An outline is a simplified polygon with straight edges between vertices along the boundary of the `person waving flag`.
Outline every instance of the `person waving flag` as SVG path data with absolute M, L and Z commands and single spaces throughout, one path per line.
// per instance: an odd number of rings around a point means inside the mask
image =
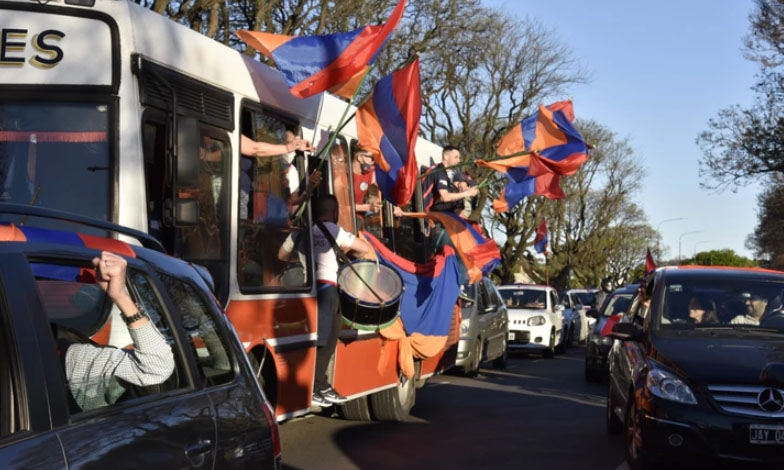
M 279 70 L 283 73 L 292 94 L 300 98 L 305 98 L 327 91 L 349 98 L 354 94 L 368 68 L 376 59 L 380 50 L 398 24 L 405 8 L 406 0 L 401 0 L 383 25 L 365 26 L 350 32 L 315 36 L 298 37 L 255 31 L 241 30 L 236 33 L 240 39 L 266 56 L 274 60 Z
M 384 198 L 399 206 L 407 205 L 413 195 L 417 178 L 417 164 L 415 154 L 415 147 L 419 129 L 422 105 L 421 99 L 419 57 L 405 67 L 381 79 L 375 86 L 371 95 L 357 111 L 357 128 L 360 147 L 373 153 L 376 164 L 376 180 Z
M 646 255 L 645 268 L 645 274 L 646 276 L 651 273 L 655 271 L 657 267 L 655 263 L 649 248 L 648 247 Z
M 548 232 L 546 223 L 546 219 L 543 219 L 536 231 L 536 235 L 534 241 L 534 247 L 537 253 L 543 253 L 547 254 L 549 241 Z

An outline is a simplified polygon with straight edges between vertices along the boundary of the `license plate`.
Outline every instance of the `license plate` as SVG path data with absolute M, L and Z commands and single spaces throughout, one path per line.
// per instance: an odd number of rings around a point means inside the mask
M 509 332 L 508 335 L 508 340 L 515 340 L 515 333 L 513 332 Z
M 784 426 L 766 425 L 750 425 L 749 430 L 749 442 L 752 444 L 763 444 L 784 445 Z

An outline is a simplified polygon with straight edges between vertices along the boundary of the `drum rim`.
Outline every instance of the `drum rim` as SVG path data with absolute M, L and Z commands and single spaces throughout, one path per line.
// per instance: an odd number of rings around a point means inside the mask
M 400 286 L 399 292 L 393 297 L 384 303 L 376 302 L 370 302 L 359 300 L 351 294 L 342 288 L 340 281 L 344 271 L 347 269 L 353 272 L 349 266 L 350 265 L 345 265 L 340 268 L 337 278 L 338 288 L 340 295 L 347 295 L 352 298 L 355 304 L 365 307 L 376 307 L 382 305 L 386 306 L 401 300 L 405 290 L 405 283 L 401 275 L 394 269 L 384 264 L 378 264 L 378 266 L 382 267 L 395 274 Z M 352 262 L 352 266 L 356 264 L 365 264 L 367 263 L 375 265 L 377 264 L 374 260 L 366 259 L 359 259 Z
M 376 325 L 371 325 L 360 323 L 355 322 L 350 320 L 341 314 L 342 319 L 344 324 L 349 327 L 354 329 L 366 331 L 374 331 L 386 328 L 390 326 L 396 322 L 400 318 L 400 314 L 399 309 L 394 318 L 384 323 Z
M 400 303 L 403 292 L 398 293 L 395 297 L 383 303 L 377 302 L 370 302 L 356 299 L 354 296 L 347 292 L 339 289 L 339 293 L 341 296 L 345 295 L 351 297 L 353 303 L 362 307 L 375 308 L 386 307 L 396 303 Z

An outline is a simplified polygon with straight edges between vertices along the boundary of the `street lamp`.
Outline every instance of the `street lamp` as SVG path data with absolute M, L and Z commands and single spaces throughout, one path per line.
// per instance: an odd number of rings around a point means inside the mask
M 662 224 L 669 222 L 675 221 L 686 220 L 686 218 L 684 217 L 679 217 L 675 218 L 671 218 L 663 220 L 657 225 L 657 229 L 656 230 L 658 235 L 660 233 L 659 230 Z M 657 251 L 660 257 L 661 252 L 660 247 L 659 238 L 657 238 Z
M 701 244 L 706 243 L 710 243 L 713 241 L 711 240 L 701 240 L 703 241 L 699 241 L 695 242 L 693 252 L 693 257 L 696 256 L 696 250 L 698 245 Z
M 703 232 L 702 230 L 699 230 L 695 231 L 691 231 L 682 233 L 679 237 L 678 259 L 679 264 L 681 260 L 681 254 L 682 238 L 687 235 L 699 233 Z

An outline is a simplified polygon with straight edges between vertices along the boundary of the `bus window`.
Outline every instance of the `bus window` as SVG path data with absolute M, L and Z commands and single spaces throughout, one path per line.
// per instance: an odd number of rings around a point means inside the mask
M 352 181 L 350 173 L 351 169 L 348 156 L 348 145 L 346 140 L 343 136 L 338 136 L 330 152 L 332 184 L 333 192 L 338 201 L 339 207 L 339 215 L 338 224 L 345 230 L 356 234 L 356 228 L 354 222 L 354 207 L 352 204 L 352 197 L 353 193 L 351 187 Z
M 305 187 L 301 177 L 304 173 L 301 161 L 294 154 L 265 157 L 240 156 L 238 225 L 237 276 L 240 289 L 244 294 L 271 290 L 300 290 L 308 287 L 307 274 L 309 238 L 305 218 L 293 221 L 291 216 L 298 206 L 300 189 Z M 244 109 L 242 113 L 243 121 L 241 127 L 243 134 L 257 141 L 279 144 L 288 142 L 301 133 L 297 124 L 268 112 Z M 287 261 L 278 259 L 278 250 L 290 234 L 298 246 Z
M 199 222 L 193 226 L 175 227 L 170 212 L 166 207 L 171 204 L 173 193 L 170 181 L 166 181 L 167 175 L 166 127 L 164 117 L 155 113 L 148 113 L 143 124 L 143 134 L 148 224 L 149 233 L 161 241 L 167 251 L 175 256 L 203 265 L 209 270 L 215 283 L 215 295 L 224 301 L 228 293 L 227 267 L 228 247 L 228 208 L 229 190 L 228 179 L 231 150 L 226 133 L 215 128 L 200 127 L 199 175 L 196 187 L 183 187 L 177 184 L 177 198 L 182 199 L 195 199 L 199 204 Z
M 7 202 L 44 207 L 72 212 L 97 219 L 111 221 L 112 182 L 114 177 L 109 140 L 110 105 L 98 103 L 31 102 L 0 102 L 0 202 Z

